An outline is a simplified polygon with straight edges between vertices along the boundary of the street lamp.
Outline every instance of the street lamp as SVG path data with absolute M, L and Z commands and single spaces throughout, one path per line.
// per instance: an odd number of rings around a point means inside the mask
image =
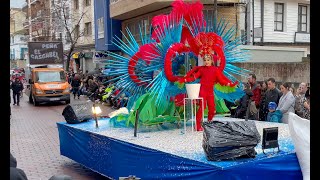
M 98 128 L 98 123 L 97 114 L 100 114 L 102 112 L 100 107 L 98 105 L 97 107 L 95 103 L 94 103 L 92 108 L 92 112 L 94 116 L 94 118 L 96 122 L 96 128 Z

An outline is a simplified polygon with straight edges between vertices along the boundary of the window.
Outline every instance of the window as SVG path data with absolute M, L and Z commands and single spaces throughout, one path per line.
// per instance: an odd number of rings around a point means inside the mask
M 80 29 L 79 25 L 76 25 L 74 31 L 74 39 L 77 39 L 80 35 Z
M 104 38 L 104 17 L 100 17 L 102 18 L 97 19 L 98 33 L 98 39 Z
M 307 10 L 308 6 L 306 5 L 299 5 L 298 8 L 298 32 L 307 32 Z
M 36 75 L 37 78 L 36 82 L 65 82 L 65 75 L 63 71 L 48 71 L 44 72 L 37 72 Z
M 282 3 L 275 3 L 274 24 L 274 31 L 282 31 L 283 33 L 284 19 L 284 4 Z
M 71 36 L 70 38 L 69 33 L 66 33 L 65 37 L 66 43 L 70 43 L 71 41 Z
M 90 6 L 91 4 L 91 0 L 84 0 L 85 2 L 85 6 Z
M 90 35 L 92 34 L 92 29 L 91 22 L 87 22 L 89 23 L 85 23 L 85 28 L 84 35 L 87 35 L 85 36 Z
M 11 44 L 14 44 L 14 38 L 15 37 L 11 36 Z
M 75 9 L 79 9 L 79 1 L 78 0 L 74 0 L 74 7 Z

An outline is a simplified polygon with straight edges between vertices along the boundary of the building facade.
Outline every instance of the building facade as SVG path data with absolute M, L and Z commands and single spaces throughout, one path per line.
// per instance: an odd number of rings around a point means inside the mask
M 113 38 L 117 37 L 122 38 L 121 29 L 121 20 L 117 20 L 110 18 L 110 1 L 108 0 L 95 0 L 94 12 L 95 12 L 94 16 L 95 20 L 95 47 L 96 51 L 94 54 L 94 62 L 104 67 L 108 65 L 105 62 L 106 59 L 108 59 L 107 51 L 111 52 L 120 53 L 120 49 L 116 46 L 112 44 L 112 42 Z
M 15 8 L 11 8 L 10 11 L 10 56 L 11 68 L 24 68 L 26 63 L 26 58 L 25 58 L 27 51 L 27 40 L 26 31 L 24 30 L 23 23 L 24 22 L 26 18 L 26 14 L 21 10 L 23 9 Z
M 277 82 L 290 82 L 296 86 L 301 82 L 310 82 L 310 0 L 254 0 L 250 1 L 244 1 L 246 5 L 245 8 L 240 15 L 242 18 L 246 17 L 245 21 L 247 22 L 246 30 L 248 39 L 248 43 L 242 47 L 251 51 L 251 60 L 247 63 L 241 64 L 241 66 L 254 72 L 257 76 L 257 80 L 262 81 L 271 77 L 275 78 Z
M 174 0 L 147 0 L 143 1 L 135 0 L 110 0 L 110 17 L 114 19 L 122 20 L 122 30 L 126 36 L 126 32 L 125 28 L 128 27 L 131 32 L 139 42 L 139 26 L 144 29 L 146 26 L 147 33 L 151 33 L 149 31 L 152 18 L 157 15 L 162 14 L 168 14 L 171 10 L 171 4 Z M 241 35 L 240 34 L 240 17 L 238 16 L 241 4 L 238 0 L 227 0 L 223 1 L 218 1 L 218 18 L 222 18 L 226 19 L 229 23 L 228 27 L 235 25 L 237 30 L 237 34 Z M 204 0 L 200 1 L 204 4 L 204 15 L 208 22 L 213 18 L 214 4 L 213 6 L 214 1 L 210 0 Z M 192 2 L 192 0 L 186 0 L 186 2 Z M 124 42 L 126 40 L 123 38 Z
M 100 67 L 95 63 L 93 61 L 93 54 L 95 50 L 95 42 L 94 19 L 94 0 L 71 0 L 72 7 L 72 26 L 75 27 L 75 35 L 79 37 L 74 50 L 71 64 L 75 72 L 79 70 L 86 71 L 86 70 L 91 71 Z
M 27 41 L 62 41 L 63 45 L 63 49 L 65 53 L 70 49 L 70 39 L 66 30 L 67 26 L 70 30 L 72 26 L 71 16 L 70 12 L 71 12 L 71 0 L 24 0 L 26 1 L 22 9 L 26 16 L 25 21 L 21 23 L 26 31 L 27 37 Z
M 71 44 L 70 40 L 66 27 L 71 31 L 72 30 L 71 9 L 71 1 L 69 0 L 51 0 L 51 6 L 52 8 L 51 13 L 52 21 L 53 41 L 62 41 L 63 45 L 63 49 L 66 54 L 70 49 Z
M 51 5 L 51 1 L 47 0 L 26 0 L 26 2 L 23 7 L 22 9 L 26 14 L 26 20 L 23 24 L 25 29 L 27 30 L 28 34 L 29 41 L 52 41 L 54 36 L 53 29 Z
M 112 39 L 116 36 L 120 38 L 121 38 L 121 20 L 118 20 L 110 18 L 110 1 L 108 0 L 95 0 L 94 13 L 95 11 L 94 17 L 95 15 L 95 47 L 97 51 L 119 51 L 119 48 L 113 45 L 112 43 Z

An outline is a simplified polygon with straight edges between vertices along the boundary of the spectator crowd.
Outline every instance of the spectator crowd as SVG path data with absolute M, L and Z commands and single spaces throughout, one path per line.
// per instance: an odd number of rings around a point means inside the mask
M 72 73 L 74 72 L 67 73 L 67 80 L 71 86 L 71 90 L 74 99 L 79 98 L 81 96 L 85 96 L 92 101 L 99 102 L 110 106 L 115 109 L 118 109 L 122 107 L 126 107 L 128 100 L 130 96 L 129 92 L 123 91 L 121 87 L 116 88 L 114 84 L 113 77 L 108 76 L 103 74 L 103 70 L 99 69 L 98 71 L 93 71 L 93 73 L 86 71 L 84 74 L 81 70 L 79 73 Z
M 233 103 L 228 102 L 229 106 L 236 106 L 235 110 L 231 112 L 231 116 L 236 118 L 283 123 L 288 123 L 288 116 L 291 111 L 301 117 L 310 120 L 310 88 L 305 82 L 301 82 L 297 89 L 291 84 L 288 82 L 281 83 L 277 88 L 275 78 L 269 78 L 268 80 L 261 82 L 257 82 L 255 74 L 249 74 L 247 83 L 243 83 L 245 95 L 235 102 Z M 83 73 L 81 71 L 78 73 L 68 73 L 67 78 L 72 88 L 71 90 L 73 94 L 74 99 L 78 98 L 82 95 L 93 101 L 99 102 L 111 106 L 115 109 L 118 109 L 122 107 L 126 107 L 130 94 L 129 92 L 123 91 L 121 87 L 116 88 L 112 77 L 103 74 L 100 68 L 99 73 L 91 74 L 87 72 Z
M 255 74 L 250 74 L 247 83 L 244 84 L 244 90 L 245 94 L 243 97 L 236 101 L 234 105 L 237 107 L 231 116 L 237 118 L 256 120 L 263 121 L 275 122 L 284 123 L 288 123 L 288 116 L 290 112 L 295 113 L 299 116 L 306 119 L 310 120 L 310 88 L 305 82 L 301 82 L 297 90 L 288 82 L 281 83 L 279 87 L 280 88 L 276 87 L 276 82 L 274 78 L 270 78 L 266 81 L 258 83 Z

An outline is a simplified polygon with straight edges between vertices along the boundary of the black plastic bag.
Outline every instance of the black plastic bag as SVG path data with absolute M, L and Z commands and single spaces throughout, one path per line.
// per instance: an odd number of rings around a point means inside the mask
M 203 125 L 204 130 L 203 135 L 203 141 L 202 146 L 206 154 L 207 159 L 211 161 L 232 160 L 238 158 L 243 158 L 245 157 L 250 158 L 254 158 L 256 154 L 255 147 L 260 141 L 261 137 L 257 129 L 254 121 L 214 121 L 210 122 L 204 122 Z

